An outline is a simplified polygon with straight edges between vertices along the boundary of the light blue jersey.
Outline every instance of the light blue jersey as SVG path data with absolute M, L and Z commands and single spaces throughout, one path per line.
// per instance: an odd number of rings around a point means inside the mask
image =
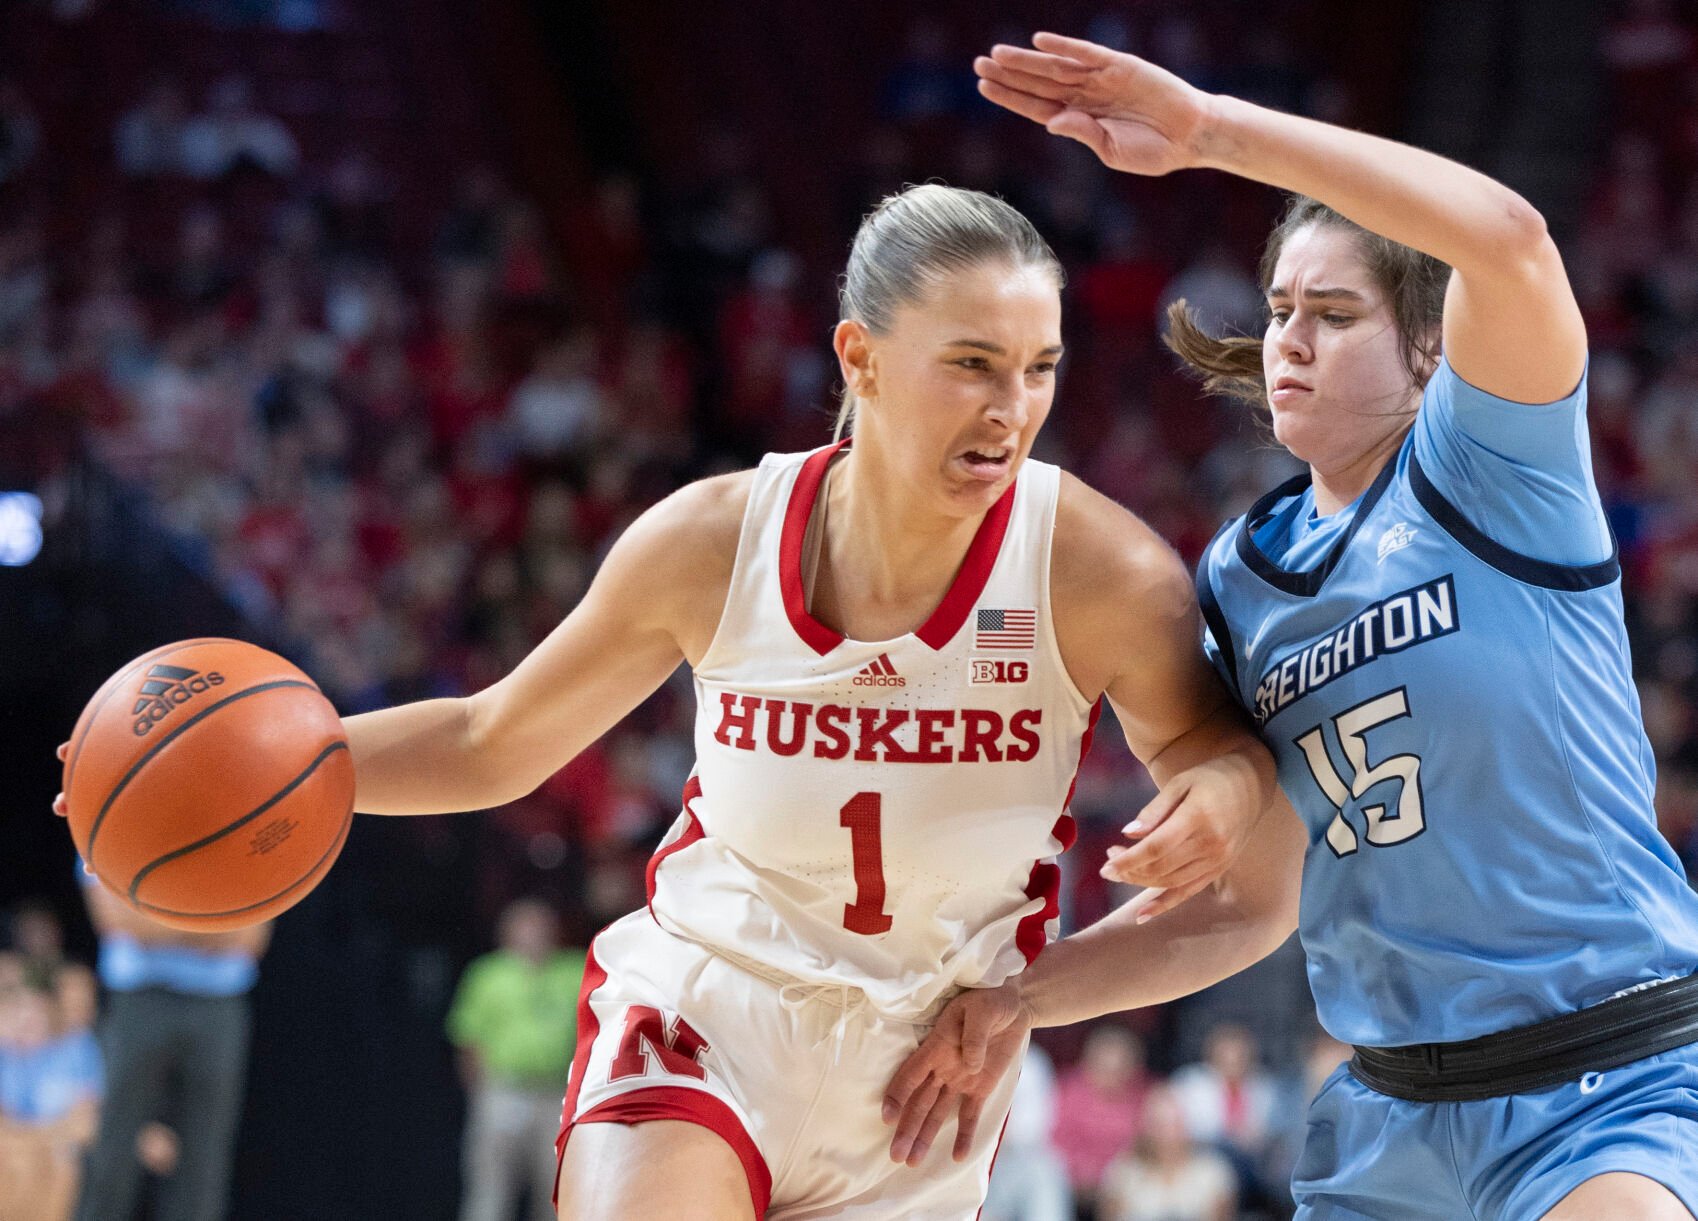
M 1617 561 L 1590 473 L 1582 385 L 1566 400 L 1536 407 L 1509 403 L 1468 385 L 1441 361 L 1403 449 L 1353 506 L 1318 520 L 1307 475 L 1282 486 L 1220 532 L 1198 571 L 1211 658 L 1256 720 L 1278 761 L 1280 782 L 1310 830 L 1301 901 L 1301 933 L 1322 1024 L 1342 1041 L 1378 1047 L 1463 1040 L 1527 1024 L 1602 1001 L 1628 987 L 1698 969 L 1698 900 L 1653 821 L 1654 766 L 1631 676 Z

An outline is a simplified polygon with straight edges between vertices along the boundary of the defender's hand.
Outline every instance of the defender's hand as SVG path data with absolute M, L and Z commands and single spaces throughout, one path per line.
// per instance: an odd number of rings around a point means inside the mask
M 917 1166 L 923 1161 L 937 1133 L 952 1111 L 957 1113 L 957 1130 L 953 1150 L 954 1159 L 961 1162 L 969 1156 L 985 1102 L 1011 1069 L 1024 1044 L 1032 1019 L 1021 995 L 1018 975 L 998 988 L 970 988 L 950 1002 L 927 1037 L 898 1070 L 887 1089 L 883 1104 L 884 1122 L 897 1125 L 889 1150 L 891 1160 Z
M 1211 117 L 1210 96 L 1151 62 L 1089 42 L 1041 32 L 1033 37 L 1034 50 L 1000 44 L 974 62 L 981 93 L 992 102 L 1043 125 L 1052 133 L 1084 142 L 1110 168 L 1154 177 L 1199 164 L 1199 143 Z
M 1258 789 L 1247 778 L 1241 762 L 1219 757 L 1177 774 L 1124 830 L 1135 843 L 1128 847 L 1111 847 L 1100 875 L 1112 881 L 1162 890 L 1141 910 L 1139 923 L 1173 909 L 1219 878 L 1237 858 L 1264 811 Z

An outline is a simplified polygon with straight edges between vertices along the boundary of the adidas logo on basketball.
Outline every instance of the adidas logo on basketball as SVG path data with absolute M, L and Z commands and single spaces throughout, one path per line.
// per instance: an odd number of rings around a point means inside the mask
M 859 686 L 888 687 L 906 687 L 906 679 L 897 673 L 887 654 L 881 654 L 877 659 L 858 671 L 852 680 L 853 684 Z
M 138 736 L 144 736 L 178 706 L 224 682 L 224 676 L 217 672 L 201 672 L 157 663 L 150 668 L 132 710 L 135 720 L 132 731 Z

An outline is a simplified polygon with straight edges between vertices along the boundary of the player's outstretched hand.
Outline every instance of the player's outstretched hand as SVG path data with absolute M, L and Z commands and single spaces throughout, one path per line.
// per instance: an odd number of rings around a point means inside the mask
M 56 795 L 52 807 L 54 814 L 62 818 L 67 817 L 68 811 L 65 794 L 61 792 Z M 60 743 L 56 751 L 57 758 L 63 763 L 66 759 L 70 742 Z
M 1031 49 L 1000 44 L 974 62 L 981 93 L 992 102 L 1043 125 L 1051 132 L 1083 142 L 1110 168 L 1155 177 L 1200 163 L 1197 144 L 1210 116 L 1210 97 L 1179 77 L 1140 58 L 1085 41 L 1048 33 L 1037 33 Z
M 896 1127 L 888 1153 L 893 1161 L 918 1166 L 929 1151 L 936 1134 L 954 1110 L 958 1120 L 952 1157 L 960 1162 L 970 1155 L 984 1103 L 1012 1067 L 1031 1024 L 1031 1015 L 1022 998 L 1018 975 L 998 988 L 969 988 L 947 1004 L 933 1029 L 893 1076 L 883 1100 L 883 1121 Z
M 1138 916 L 1139 923 L 1173 909 L 1218 879 L 1234 863 L 1264 811 L 1259 792 L 1241 760 L 1226 756 L 1204 762 L 1172 777 L 1164 789 L 1123 829 L 1133 845 L 1111 847 L 1100 875 L 1110 880 L 1161 891 L 1146 901 Z

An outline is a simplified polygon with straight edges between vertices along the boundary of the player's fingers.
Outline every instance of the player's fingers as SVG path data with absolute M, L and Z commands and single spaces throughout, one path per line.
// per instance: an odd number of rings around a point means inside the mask
M 1075 140 L 1085 145 L 1101 159 L 1106 161 L 1109 155 L 1109 144 L 1107 133 L 1098 119 L 1085 111 L 1069 107 L 1059 113 L 1045 124 L 1046 130 L 1051 134 Z
M 978 84 L 979 92 L 988 100 L 1030 120 L 1046 125 L 1064 109 L 1060 103 L 1021 92 L 982 78 Z
M 939 1093 L 930 1111 L 923 1120 L 906 1160 L 911 1168 L 921 1164 L 928 1153 L 935 1138 L 949 1114 L 958 1095 L 946 1086 Z
M 970 1005 L 965 1008 L 960 1039 L 960 1048 L 964 1071 L 970 1074 L 976 1074 L 983 1070 L 988 1051 L 989 1042 L 1002 1026 L 996 1023 L 988 1005 Z
M 1029 76 L 1041 76 L 1057 82 L 1071 84 L 1081 83 L 1089 77 L 1089 70 L 1085 64 L 1071 58 L 1007 44 L 998 44 L 992 48 L 989 58 L 1002 67 Z
M 973 1094 L 966 1094 L 961 1099 L 957 1123 L 957 1129 L 952 1154 L 955 1161 L 960 1162 L 966 1161 L 971 1155 L 975 1135 L 985 1099 Z
M 65 794 L 62 791 L 55 796 L 52 804 L 52 808 L 55 815 L 64 818 L 68 816 L 68 807 Z
M 68 741 L 60 744 L 57 748 L 55 753 L 59 761 L 64 762 L 67 758 L 70 743 Z
M 1044 76 L 1039 76 L 1011 69 L 995 61 L 983 57 L 975 61 L 975 70 L 981 78 L 1033 96 L 1047 99 L 1065 104 L 1076 91 L 1076 87 Z
M 1205 874 L 1189 883 L 1164 891 L 1144 907 L 1136 917 L 1136 922 L 1142 924 L 1172 910 L 1210 886 L 1215 879 L 1210 875 Z
M 1149 838 L 1125 848 L 1113 857 L 1114 871 L 1130 884 L 1147 885 L 1163 884 L 1162 879 L 1200 854 L 1171 828 L 1152 833 Z
M 1189 791 L 1186 787 L 1176 783 L 1161 791 L 1145 805 L 1123 829 L 1124 834 L 1134 837 L 1146 836 L 1163 824 Z
M 903 1110 L 890 1144 L 889 1155 L 893 1162 L 903 1163 L 908 1161 L 915 1141 L 943 1089 L 942 1083 L 934 1077 L 928 1077 L 927 1081 L 912 1095 Z
M 1088 67 L 1106 65 L 1114 61 L 1116 53 L 1101 45 L 1048 32 L 1038 32 L 1032 38 L 1033 45 L 1040 51 L 1075 61 Z
M 1173 888 L 1191 881 L 1202 872 L 1220 872 L 1220 864 L 1211 858 L 1183 845 L 1152 864 L 1133 860 L 1131 850 L 1116 858 L 1104 876 L 1124 884 L 1151 887 Z
M 934 1030 L 901 1065 L 887 1086 L 881 1108 L 882 1117 L 886 1124 L 896 1123 L 903 1114 L 913 1096 L 932 1076 L 933 1065 L 937 1055 L 935 1041 L 939 1036 Z

